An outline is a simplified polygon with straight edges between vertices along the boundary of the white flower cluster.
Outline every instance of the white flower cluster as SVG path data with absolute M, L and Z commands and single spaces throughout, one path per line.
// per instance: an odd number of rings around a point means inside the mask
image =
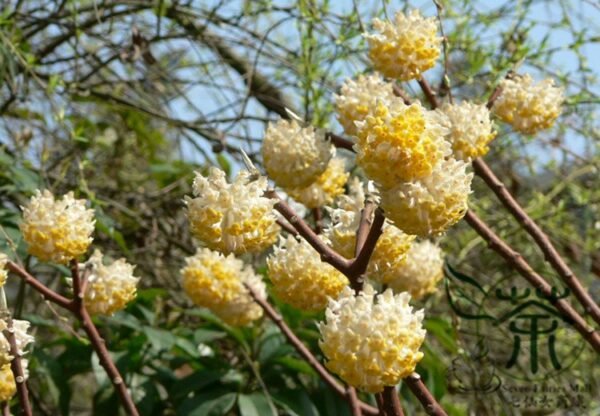
M 28 334 L 27 332 L 30 326 L 30 322 L 23 320 L 12 319 L 12 321 L 18 356 L 20 357 L 24 355 L 26 346 L 34 341 L 34 337 Z M 14 357 L 11 354 L 11 347 L 3 332 L 8 328 L 7 322 L 0 318 L 0 367 L 11 364 L 10 363 Z
M 8 258 L 4 253 L 0 253 L 0 287 L 4 286 L 8 277 L 8 273 L 6 269 L 6 266 L 8 262 Z

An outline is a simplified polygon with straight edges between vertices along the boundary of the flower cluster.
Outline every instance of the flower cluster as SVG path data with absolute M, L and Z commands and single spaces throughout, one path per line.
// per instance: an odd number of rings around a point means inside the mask
M 312 127 L 302 127 L 295 121 L 281 120 L 277 122 L 269 124 L 264 137 L 262 147 L 264 166 L 269 176 L 278 185 L 285 188 L 295 188 L 306 187 L 315 181 L 326 169 L 333 153 L 333 148 L 331 144 L 325 137 L 324 132 L 316 130 Z
M 535 85 L 531 76 L 527 74 L 523 76 L 516 76 L 511 79 L 505 79 L 500 85 L 501 92 L 494 104 L 493 111 L 499 118 L 512 126 L 515 130 L 527 134 L 533 134 L 551 127 L 561 112 L 561 105 L 564 100 L 563 89 L 555 86 L 553 79 L 546 79 Z
M 413 312 L 408 303 L 410 296 L 407 292 L 394 295 L 390 289 L 377 296 L 372 287 L 367 284 L 359 295 L 355 296 L 352 290 L 346 286 L 337 300 L 331 299 L 326 310 L 326 321 L 319 324 L 321 336 L 320 346 L 327 360 L 326 366 L 348 384 L 371 393 L 381 392 L 385 386 L 392 386 L 412 373 L 424 354 L 419 350 L 424 340 L 426 331 L 422 327 L 423 311 Z
M 447 138 L 451 143 L 454 157 L 461 160 L 469 161 L 485 155 L 489 150 L 488 144 L 495 138 L 496 134 L 494 130 L 489 111 L 485 105 L 479 105 L 467 101 L 456 105 L 446 104 L 439 110 L 447 117 L 450 122 L 450 133 Z
M 383 187 L 391 187 L 401 181 L 407 181 L 424 177 L 431 173 L 436 164 L 451 153 L 450 144 L 443 138 L 447 132 L 447 119 L 439 113 L 427 111 L 418 103 L 407 106 L 400 100 L 394 100 L 387 106 L 382 103 L 377 104 L 374 113 L 370 114 L 361 122 L 357 122 L 357 133 L 358 141 L 355 147 L 357 154 L 357 162 L 364 170 L 367 176 Z
M 395 292 L 409 292 L 414 299 L 420 299 L 426 295 L 435 292 L 437 283 L 443 278 L 443 266 L 444 262 L 443 253 L 440 247 L 427 240 L 413 244 L 406 255 L 404 263 L 395 269 L 393 278 L 386 282 L 391 289 Z
M 310 311 L 317 311 L 325 308 L 329 296 L 335 298 L 348 283 L 346 277 L 332 266 L 321 261 L 317 252 L 304 240 L 299 240 L 292 236 L 288 236 L 287 239 L 281 239 L 279 246 L 275 247 L 274 252 L 267 258 L 268 275 L 272 282 L 275 293 L 284 301 L 300 309 Z
M 13 373 L 10 364 L 6 364 L 0 367 L 0 402 L 6 402 L 10 400 L 16 393 L 16 385 Z
M 8 273 L 6 269 L 7 261 L 8 263 L 8 258 L 4 253 L 0 253 L 0 287 L 4 286 L 8 277 Z
M 28 252 L 43 261 L 64 264 L 86 252 L 92 241 L 91 235 L 94 229 L 94 210 L 85 208 L 85 200 L 74 199 L 72 191 L 65 195 L 58 201 L 47 189 L 42 192 L 38 190 L 27 206 L 23 208 L 23 220 L 20 226 L 24 239 L 28 245 Z
M 387 217 L 399 228 L 409 234 L 425 237 L 442 233 L 463 218 L 468 209 L 467 200 L 470 193 L 473 174 L 466 172 L 467 166 L 466 162 L 449 159 L 441 162 L 430 175 L 419 180 L 401 183 L 395 187 L 381 190 L 381 201 Z
M 242 326 L 260 318 L 262 314 L 262 309 L 252 298 L 245 285 L 249 286 L 259 298 L 267 298 L 264 284 L 251 268 L 231 254 L 225 256 L 218 252 L 212 251 L 207 248 L 199 248 L 194 256 L 186 258 L 186 266 L 180 271 L 183 277 L 182 284 L 186 293 L 196 305 L 208 308 L 227 323 L 237 326 Z
M 109 265 L 104 265 L 102 260 L 104 255 L 98 250 L 95 251 L 82 268 L 90 271 L 84 295 L 84 304 L 86 308 L 91 315 L 111 315 L 125 308 L 125 306 L 135 298 L 137 291 L 136 287 L 139 279 L 133 275 L 134 267 L 126 262 L 125 259 L 120 259 Z
M 369 56 L 375 68 L 387 77 L 405 81 L 420 78 L 423 72 L 433 67 L 440 54 L 440 49 L 442 38 L 437 35 L 437 26 L 434 18 L 423 18 L 418 10 L 412 10 L 408 16 L 400 12 L 396 13 L 394 22 L 385 22 L 374 18 L 373 25 L 378 33 L 364 35 L 368 41 L 370 47 Z
M 360 75 L 357 80 L 348 79 L 341 88 L 340 94 L 335 96 L 335 102 L 337 117 L 347 135 L 355 136 L 357 131 L 355 122 L 364 120 L 367 115 L 373 113 L 378 102 L 382 102 L 386 104 L 397 99 L 393 93 L 393 88 L 392 84 L 383 80 L 380 75 L 374 74 L 369 75 Z
M 11 354 L 11 350 L 9 342 L 2 332 L 8 328 L 7 321 L 0 320 L 0 402 L 5 402 L 11 399 L 16 392 L 16 385 L 13 373 L 11 369 L 11 362 L 14 358 Z M 28 321 L 13 319 L 12 324 L 18 357 L 22 357 L 25 353 L 25 349 L 28 344 L 34 341 L 34 337 L 26 333 L 30 325 Z M 21 358 L 21 363 L 24 373 L 26 379 L 28 376 L 28 360 Z
M 345 171 L 345 163 L 343 159 L 339 158 L 334 158 L 330 161 L 326 170 L 311 184 L 304 188 L 285 189 L 288 195 L 308 208 L 317 208 L 326 205 L 331 204 L 335 198 L 344 192 L 344 187 L 350 174 Z
M 225 172 L 216 168 L 212 168 L 207 178 L 198 173 L 193 184 L 194 198 L 185 197 L 192 234 L 209 248 L 226 254 L 231 253 L 239 254 L 247 252 L 259 252 L 271 246 L 276 240 L 280 229 L 276 222 L 276 217 L 273 212 L 274 200 L 262 196 L 267 188 L 267 181 L 266 177 L 252 178 L 247 171 L 241 171 L 231 185 L 227 182 Z

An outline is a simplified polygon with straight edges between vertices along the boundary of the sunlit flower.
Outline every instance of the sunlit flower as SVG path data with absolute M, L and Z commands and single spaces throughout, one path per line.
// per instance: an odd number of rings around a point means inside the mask
M 413 244 L 406 256 L 405 262 L 396 269 L 394 278 L 385 283 L 395 292 L 409 292 L 413 299 L 419 299 L 426 295 L 435 292 L 437 283 L 443 278 L 443 271 L 444 259 L 442 250 L 436 245 L 427 240 Z
M 422 178 L 430 174 L 434 168 L 443 158 L 451 153 L 450 144 L 443 138 L 448 132 L 448 120 L 442 113 L 425 110 L 419 102 L 408 106 L 398 100 L 391 103 L 389 107 L 379 103 L 374 113 L 366 117 L 364 121 L 357 123 L 358 131 L 357 135 L 358 141 L 355 147 L 357 154 L 357 162 L 364 170 L 367 176 L 383 187 L 387 188 L 392 187 L 401 182 Z
M 5 364 L 0 367 L 0 402 L 6 402 L 10 400 L 16 393 L 16 385 L 13 373 L 10 364 Z
M 94 229 L 94 210 L 85 208 L 85 200 L 74 199 L 72 191 L 68 193 L 61 199 L 57 201 L 47 189 L 42 192 L 38 190 L 27 206 L 23 208 L 23 220 L 20 226 L 24 239 L 28 245 L 28 252 L 42 261 L 64 264 L 86 252 L 92 241 L 91 235 Z
M 419 350 L 424 340 L 426 332 L 422 327 L 423 311 L 414 312 L 409 304 L 410 295 L 406 292 L 394 295 L 391 289 L 386 290 L 383 294 L 377 295 L 372 287 L 366 283 L 363 291 L 356 296 L 353 290 L 348 287 L 344 288 L 338 299 L 330 299 L 326 312 L 326 321 L 319 324 L 321 336 L 320 346 L 327 360 L 325 366 L 350 385 L 371 393 L 381 392 L 385 386 L 393 386 L 412 373 L 424 354 Z
M 349 174 L 345 169 L 345 163 L 343 159 L 335 157 L 331 160 L 327 168 L 317 179 L 317 180 L 307 187 L 303 188 L 297 188 L 285 189 L 288 195 L 304 205 L 308 208 L 316 208 L 331 204 L 335 198 L 344 192 L 344 186 L 348 180 Z
M 473 173 L 466 173 L 467 163 L 451 159 L 444 161 L 428 176 L 419 180 L 401 183 L 392 189 L 381 189 L 381 202 L 387 218 L 405 233 L 425 237 L 442 233 L 461 219 L 466 214 L 468 197 L 471 192 L 471 184 Z
M 338 120 L 348 135 L 355 135 L 357 130 L 355 121 L 363 121 L 367 115 L 374 112 L 377 102 L 383 102 L 386 106 L 391 101 L 398 99 L 394 96 L 392 84 L 383 80 L 379 75 L 375 74 L 369 75 L 360 75 L 357 80 L 348 79 L 341 88 L 340 94 L 335 96 L 335 101 Z
M 282 187 L 292 188 L 305 187 L 313 182 L 325 171 L 333 153 L 333 145 L 327 140 L 323 131 L 317 130 L 311 126 L 302 128 L 296 121 L 281 120 L 275 123 L 269 123 L 265 135 L 262 146 L 264 165 L 269 177 L 278 185 Z
M 195 304 L 209 309 L 229 325 L 244 326 L 262 317 L 262 308 L 253 299 L 244 284 L 249 286 L 261 299 L 266 299 L 265 285 L 259 276 L 255 274 L 252 268 L 230 254 L 226 256 L 206 248 L 199 248 L 194 256 L 186 258 L 186 265 L 181 271 L 183 277 L 182 284 L 186 293 Z
M 328 263 L 322 262 L 318 253 L 303 239 L 297 239 L 291 235 L 285 239 L 281 239 L 280 245 L 275 247 L 273 254 L 267 257 L 268 275 L 272 282 L 275 293 L 285 302 L 299 309 L 310 311 L 317 311 L 325 308 L 328 297 L 336 297 L 348 282 L 347 278 L 340 272 Z
M 186 197 L 186 201 L 192 234 L 204 243 L 207 247 L 227 254 L 232 252 L 238 254 L 249 252 L 259 252 L 271 246 L 276 240 L 280 230 L 276 222 L 276 216 L 273 211 L 275 200 L 262 196 L 268 186 L 266 177 L 252 178 L 247 171 L 241 171 L 231 185 L 227 183 L 226 176 L 222 170 L 212 167 L 207 178 L 197 173 L 193 184 L 194 198 Z
M 119 259 L 108 265 L 103 265 L 103 255 L 98 249 L 94 253 L 82 268 L 89 271 L 84 297 L 84 304 L 86 308 L 91 315 L 101 314 L 102 315 L 111 315 L 125 308 L 127 304 L 135 298 L 137 293 L 137 284 L 140 278 L 133 276 L 134 266 L 127 263 L 125 259 Z
M 20 356 L 24 355 L 26 346 L 30 343 L 34 341 L 34 337 L 28 334 L 27 332 L 30 326 L 30 322 L 23 320 L 13 319 L 12 321 L 18 355 Z M 13 358 L 9 342 L 6 338 L 2 331 L 7 330 L 7 322 L 0 318 L 0 366 L 9 365 Z
M 387 77 L 405 81 L 420 78 L 422 73 L 434 66 L 440 54 L 440 49 L 442 38 L 437 35 L 437 26 L 435 18 L 423 18 L 418 10 L 412 10 L 407 17 L 400 11 L 395 14 L 395 22 L 385 22 L 378 19 L 373 19 L 373 26 L 378 33 L 364 34 L 370 46 L 369 55 L 375 69 Z
M 6 266 L 8 262 L 8 258 L 4 253 L 0 253 L 0 287 L 4 286 L 8 277 L 8 273 L 6 269 Z
M 454 105 L 447 104 L 441 107 L 441 111 L 448 117 L 451 126 L 450 133 L 447 139 L 451 142 L 453 151 L 454 157 L 461 160 L 470 161 L 486 154 L 489 150 L 488 144 L 495 138 L 496 133 L 493 129 L 489 111 L 485 105 L 479 105 L 466 101 L 460 104 Z
M 551 127 L 562 111 L 561 106 L 564 100 L 564 88 L 554 86 L 554 79 L 545 79 L 537 84 L 533 84 L 533 78 L 528 74 L 503 80 L 500 85 L 501 91 L 493 106 L 493 111 L 500 119 L 509 124 L 517 131 L 527 134 L 533 134 Z

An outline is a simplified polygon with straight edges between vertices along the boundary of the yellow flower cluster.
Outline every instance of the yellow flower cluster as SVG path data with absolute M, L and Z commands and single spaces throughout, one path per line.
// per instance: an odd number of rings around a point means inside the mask
M 288 195 L 308 208 L 317 208 L 322 206 L 331 204 L 335 198 L 344 192 L 344 187 L 350 174 L 345 171 L 345 163 L 343 159 L 339 158 L 333 158 L 329 163 L 326 170 L 311 184 L 304 188 L 295 188 L 285 189 Z
M 467 163 L 453 159 L 449 159 L 441 162 L 430 175 L 419 180 L 401 183 L 395 187 L 381 190 L 381 201 L 387 217 L 399 228 L 409 234 L 425 237 L 442 233 L 461 219 L 466 214 L 468 207 L 467 203 L 470 192 L 473 173 L 466 173 Z
M 227 256 L 206 248 L 199 248 L 194 256 L 186 258 L 186 266 L 180 271 L 183 277 L 182 284 L 185 292 L 196 305 L 208 308 L 228 324 L 236 326 L 246 325 L 262 316 L 262 309 L 252 298 L 244 284 L 249 285 L 260 298 L 267 298 L 264 284 L 251 268 L 231 254 Z
M 412 373 L 424 354 L 419 350 L 424 340 L 426 332 L 422 327 L 423 311 L 413 312 L 408 303 L 410 295 L 406 292 L 395 295 L 389 289 L 379 296 L 368 283 L 357 297 L 349 287 L 344 288 L 338 299 L 330 299 L 326 312 L 326 321 L 319 324 L 321 336 L 320 346 L 327 360 L 326 366 L 348 384 L 367 392 L 374 393 L 381 392 L 385 386 L 393 386 Z
M 0 402 L 4 402 L 8 401 L 15 395 L 16 391 L 16 385 L 13 373 L 10 364 L 5 364 L 0 367 Z
M 437 26 L 435 18 L 423 18 L 418 10 L 412 10 L 408 16 L 400 12 L 396 13 L 394 22 L 385 22 L 374 18 L 373 25 L 378 33 L 364 35 L 368 41 L 370 47 L 369 56 L 375 68 L 387 77 L 405 81 L 420 78 L 423 72 L 433 67 L 440 54 L 440 49 L 442 38 L 437 35 Z
M 23 208 L 23 220 L 20 226 L 23 236 L 28 245 L 28 252 L 43 261 L 64 264 L 86 252 L 92 241 L 91 235 L 94 229 L 94 210 L 85 208 L 85 201 L 74 199 L 72 191 L 67 194 L 60 200 L 55 200 L 54 196 L 45 189 L 42 193 L 38 190 L 31 199 L 27 207 Z
M 544 129 L 551 127 L 561 112 L 561 105 L 564 100 L 563 89 L 554 85 L 554 79 L 545 79 L 538 84 L 534 84 L 532 77 L 527 74 L 523 76 L 516 76 L 511 79 L 506 79 L 500 84 L 501 92 L 493 105 L 493 111 L 500 119 L 509 124 L 517 131 L 527 134 L 534 134 Z
M 387 106 L 380 102 L 376 107 L 374 113 L 370 114 L 361 122 L 357 122 L 358 134 L 358 141 L 355 147 L 357 154 L 357 162 L 364 170 L 367 176 L 384 188 L 392 187 L 401 182 L 422 178 L 430 174 L 438 163 L 451 153 L 451 147 L 444 137 L 447 132 L 447 119 L 440 113 L 425 110 L 418 102 L 407 107 L 401 100 L 394 100 Z
M 444 115 L 448 117 L 451 126 L 449 135 L 447 139 L 451 142 L 454 157 L 461 160 L 469 161 L 485 155 L 489 150 L 488 144 L 495 138 L 496 134 L 494 130 L 489 111 L 485 105 L 478 105 L 467 101 L 457 105 L 445 104 L 440 110 Z
M 405 262 L 396 269 L 394 278 L 387 281 L 388 286 L 395 292 L 409 292 L 414 299 L 420 299 L 426 295 L 435 292 L 437 283 L 443 278 L 443 268 L 444 262 L 443 253 L 440 247 L 427 240 L 413 244 L 406 256 Z
M 288 236 L 286 240 L 281 238 L 280 245 L 275 247 L 273 253 L 267 258 L 268 274 L 276 294 L 285 302 L 297 308 L 308 311 L 316 311 L 324 309 L 327 304 L 328 297 L 336 297 L 348 282 L 347 278 L 340 272 L 332 266 L 321 261 L 318 253 L 303 239 L 298 240 L 293 236 Z
M 0 287 L 4 286 L 8 277 L 8 273 L 6 269 L 6 265 L 8 261 L 8 257 L 3 253 L 0 253 Z
M 127 304 L 133 300 L 137 293 L 136 287 L 139 280 L 138 277 L 133 276 L 134 267 L 126 262 L 125 259 L 120 259 L 109 265 L 104 265 L 102 260 L 104 255 L 97 249 L 83 267 L 91 272 L 88 278 L 88 283 L 85 290 L 84 297 L 84 304 L 86 308 L 91 315 L 105 315 L 109 316 L 125 308 Z
M 397 99 L 393 93 L 393 88 L 392 84 L 383 80 L 380 75 L 376 74 L 370 75 L 360 75 L 357 80 L 348 79 L 341 88 L 340 94 L 334 96 L 337 115 L 338 120 L 343 127 L 346 134 L 353 136 L 356 135 L 357 130 L 355 122 L 364 120 L 367 115 L 373 113 L 378 102 L 382 102 L 387 105 L 390 102 Z
M 276 217 L 273 211 L 275 200 L 262 196 L 268 186 L 266 177 L 252 178 L 247 171 L 241 171 L 231 185 L 227 182 L 225 172 L 216 168 L 212 168 L 207 178 L 197 173 L 193 184 L 194 198 L 185 197 L 192 234 L 209 248 L 227 254 L 232 252 L 238 254 L 249 252 L 259 252 L 269 247 L 276 241 L 280 228 L 276 223 Z
M 265 168 L 269 176 L 278 185 L 285 188 L 293 188 L 306 187 L 316 180 L 326 169 L 333 154 L 333 148 L 331 144 L 326 138 L 324 132 L 316 130 L 312 127 L 302 127 L 295 121 L 282 120 L 268 125 L 262 145 L 262 151 Z

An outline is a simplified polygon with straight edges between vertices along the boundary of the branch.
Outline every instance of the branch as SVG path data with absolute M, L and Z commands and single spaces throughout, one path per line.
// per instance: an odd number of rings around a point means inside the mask
M 420 375 L 413 373 L 413 374 L 404 379 L 404 381 L 412 392 L 420 402 L 428 415 L 439 416 L 447 416 L 447 414 L 422 382 Z
M 381 394 L 381 403 L 377 403 L 380 405 L 380 412 L 387 416 L 404 416 L 398 395 L 394 386 L 386 386 Z
M 7 268 L 18 276 L 42 295 L 45 299 L 54 303 L 66 309 L 71 310 L 71 301 L 65 297 L 55 292 L 30 275 L 27 271 L 17 264 L 11 261 L 8 261 Z
M 245 286 L 256 303 L 260 305 L 270 319 L 277 325 L 288 341 L 296 350 L 311 366 L 319 375 L 337 394 L 346 399 L 349 395 L 346 390 L 325 368 L 287 325 L 283 319 L 267 301 L 259 297 L 249 285 Z M 363 402 L 359 402 L 362 411 L 369 415 L 378 415 L 377 409 Z
M 13 358 L 10 363 L 16 386 L 22 414 L 26 416 L 32 416 L 32 411 L 23 367 L 20 355 L 17 347 L 12 317 L 9 314 L 6 319 L 7 327 L 3 333 L 10 346 L 10 353 Z
M 600 335 L 592 328 L 588 326 L 586 322 L 570 304 L 563 299 L 558 299 L 552 292 L 552 288 L 544 278 L 534 271 L 532 267 L 528 264 L 521 254 L 513 249 L 497 235 L 472 211 L 468 211 L 464 218 L 469 224 L 488 244 L 489 248 L 495 251 L 499 254 L 533 286 L 537 289 L 549 300 L 568 322 L 572 324 L 575 328 L 594 349 L 595 351 L 600 353 Z
M 430 104 L 432 108 L 436 108 L 439 107 L 439 104 L 436 97 L 436 94 L 431 87 L 427 81 L 423 76 L 422 78 L 417 81 L 422 90 Z
M 499 180 L 484 160 L 480 158 L 473 161 L 473 165 L 475 173 L 480 176 L 527 233 L 531 236 L 542 251 L 545 258 L 573 293 L 579 302 L 592 317 L 596 323 L 600 324 L 600 308 L 593 300 L 574 273 L 561 257 L 549 238 L 537 224 L 530 217 L 507 189 L 503 182 Z
M 364 279 L 361 278 L 366 271 L 370 259 L 375 249 L 378 240 L 382 233 L 385 217 L 381 208 L 377 208 L 375 211 L 375 217 L 363 243 L 358 240 L 362 236 L 357 235 L 357 245 L 356 249 L 360 250 L 352 262 L 346 274 L 350 281 L 353 289 L 357 292 L 361 291 Z M 367 210 L 367 205 L 363 211 Z M 359 234 L 361 230 L 359 225 Z M 362 243 L 362 247 L 358 245 Z

